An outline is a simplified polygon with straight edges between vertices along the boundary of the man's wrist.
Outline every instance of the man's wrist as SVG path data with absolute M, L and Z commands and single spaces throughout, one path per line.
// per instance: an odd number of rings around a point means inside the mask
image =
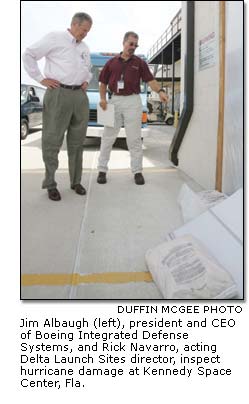
M 161 91 L 162 92 L 166 94 L 166 92 L 162 87 L 160 90 L 159 88 L 158 95 Z

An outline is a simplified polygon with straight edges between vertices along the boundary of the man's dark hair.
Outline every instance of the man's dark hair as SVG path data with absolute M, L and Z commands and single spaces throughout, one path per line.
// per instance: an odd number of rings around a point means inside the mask
M 82 12 L 79 12 L 77 13 L 73 16 L 71 24 L 72 23 L 80 23 L 80 24 L 84 22 L 85 21 L 87 21 L 92 24 L 93 22 L 91 16 L 86 13 Z

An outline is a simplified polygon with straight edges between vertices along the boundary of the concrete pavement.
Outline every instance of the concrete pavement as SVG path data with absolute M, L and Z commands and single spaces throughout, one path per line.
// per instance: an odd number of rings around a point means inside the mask
M 146 183 L 143 187 L 135 185 L 129 166 L 129 151 L 115 147 L 111 155 L 107 185 L 96 184 L 97 170 L 97 161 L 99 153 L 99 139 L 87 139 L 84 155 L 83 185 L 87 188 L 87 195 L 82 197 L 76 194 L 70 189 L 67 168 L 67 155 L 65 142 L 59 156 L 59 167 L 56 178 L 62 197 L 61 202 L 53 202 L 48 199 L 46 191 L 41 189 L 44 168 L 41 156 L 41 131 L 33 132 L 22 144 L 22 299 L 162 299 L 161 294 L 153 282 L 146 266 L 144 257 L 147 249 L 163 241 L 167 233 L 182 225 L 182 219 L 176 200 L 181 185 L 186 182 L 195 190 L 200 190 L 199 186 L 174 167 L 168 159 L 168 150 L 174 131 L 174 127 L 164 126 L 150 126 L 144 133 L 144 174 Z M 97 129 L 89 128 L 88 134 L 93 135 Z

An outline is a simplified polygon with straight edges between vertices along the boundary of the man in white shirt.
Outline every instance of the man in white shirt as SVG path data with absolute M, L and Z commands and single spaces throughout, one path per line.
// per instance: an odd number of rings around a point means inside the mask
M 90 54 L 88 46 L 82 41 L 90 30 L 92 25 L 92 19 L 87 13 L 77 13 L 73 16 L 70 29 L 64 32 L 51 32 L 39 41 L 27 48 L 23 56 L 24 68 L 30 76 L 47 88 L 44 100 L 43 116 L 42 149 L 46 172 L 42 187 L 47 189 L 49 198 L 54 201 L 59 201 L 61 197 L 55 179 L 55 173 L 58 166 L 58 154 L 63 142 L 65 131 L 67 131 L 67 145 L 71 188 L 78 194 L 82 195 L 86 194 L 86 190 L 81 184 L 82 167 L 83 145 L 87 129 L 89 113 L 89 104 L 86 89 L 92 77 L 91 71 Z M 46 61 L 44 71 L 44 77 L 40 72 L 37 61 L 44 57 Z

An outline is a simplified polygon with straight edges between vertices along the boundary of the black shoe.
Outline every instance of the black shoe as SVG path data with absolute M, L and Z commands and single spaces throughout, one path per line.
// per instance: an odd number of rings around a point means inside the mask
M 136 173 L 134 176 L 135 183 L 138 185 L 144 185 L 145 183 L 144 177 L 143 177 L 142 173 Z
M 56 189 L 58 188 L 53 188 L 55 189 L 50 189 L 46 190 L 48 191 L 48 198 L 54 201 L 58 201 L 61 200 L 61 196 L 58 190 Z
M 80 195 L 84 195 L 86 194 L 86 190 L 81 184 L 78 184 L 71 186 L 71 189 L 75 190 L 76 193 Z
M 106 177 L 106 173 L 104 172 L 99 172 L 97 179 L 97 183 L 101 184 L 105 184 L 107 181 Z

